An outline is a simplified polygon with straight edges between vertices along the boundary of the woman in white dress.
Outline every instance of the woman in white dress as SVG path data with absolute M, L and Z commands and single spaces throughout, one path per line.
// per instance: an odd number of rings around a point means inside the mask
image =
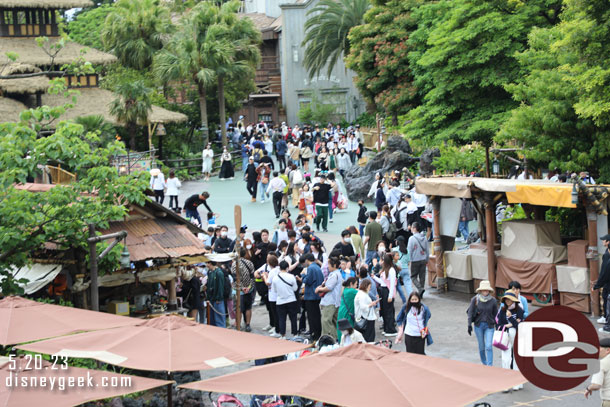
M 214 152 L 213 152 L 211 144 L 208 144 L 206 148 L 202 151 L 202 173 L 205 178 L 205 182 L 209 180 L 212 169 L 213 159 Z

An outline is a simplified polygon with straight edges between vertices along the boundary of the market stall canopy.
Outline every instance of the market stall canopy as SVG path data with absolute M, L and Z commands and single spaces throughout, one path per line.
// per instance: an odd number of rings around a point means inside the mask
M 525 203 L 535 205 L 574 208 L 577 206 L 571 202 L 571 196 L 573 185 L 569 183 L 560 183 L 543 180 L 530 180 L 500 179 L 473 177 L 435 177 L 431 178 L 417 178 L 416 183 L 416 192 L 431 196 L 469 198 L 473 197 L 472 192 L 482 192 L 505 193 L 509 203 Z
M 201 324 L 177 315 L 165 315 L 138 323 L 138 325 L 81 334 L 23 345 L 20 349 L 49 354 L 89 358 L 124 367 L 141 370 L 174 372 L 200 370 L 226 366 L 254 359 L 268 358 L 302 350 L 310 346 L 295 342 L 283 340 Z
M 107 90 L 98 88 L 81 88 L 77 89 L 81 94 L 76 96 L 77 102 L 61 116 L 61 120 L 72 120 L 78 117 L 97 115 L 103 116 L 106 121 L 114 125 L 121 126 L 125 125 L 110 113 L 110 104 L 119 96 Z M 164 124 L 171 123 L 183 122 L 187 121 L 188 117 L 181 113 L 175 112 L 153 105 L 148 114 L 148 121 L 151 123 L 160 123 Z M 42 104 L 49 106 L 61 106 L 67 103 L 71 103 L 71 100 L 67 99 L 62 95 L 56 95 L 44 94 L 42 97 Z
M 0 332 L 0 345 L 11 345 L 64 335 L 82 331 L 102 329 L 131 325 L 140 322 L 138 319 L 125 317 L 81 309 L 38 302 L 15 296 L 8 296 L 0 301 L 0 324 L 3 328 Z
M 0 390 L 0 407 L 29 407 L 34 406 L 57 407 L 76 406 L 92 401 L 125 395 L 167 385 L 173 382 L 95 370 L 72 367 L 61 369 L 62 360 L 55 364 L 42 360 L 39 369 L 34 369 L 35 361 L 21 357 L 11 361 L 3 356 L 0 360 L 0 380 L 3 384 Z M 93 386 L 69 386 L 70 381 L 88 383 L 90 377 Z M 35 384 L 25 388 L 21 386 L 23 382 Z M 50 389 L 53 382 L 54 388 Z
M 14 281 L 18 281 L 21 279 L 26 279 L 27 283 L 16 283 L 24 289 L 24 294 L 32 294 L 43 288 L 45 286 L 53 281 L 57 275 L 62 271 L 62 264 L 41 264 L 35 263 L 30 265 L 19 268 L 14 267 L 9 271 L 13 277 Z M 4 278 L 4 276 L 0 276 L 0 283 Z
M 326 353 L 320 353 L 298 359 L 266 365 L 231 374 L 180 386 L 189 389 L 228 393 L 293 395 L 342 406 L 359 407 L 382 406 L 422 407 L 426 406 L 461 406 L 479 399 L 485 395 L 506 389 L 526 381 L 520 372 L 458 361 L 395 351 L 368 344 L 358 343 Z M 370 383 L 376 390 L 371 392 Z M 361 381 L 366 377 L 366 385 Z

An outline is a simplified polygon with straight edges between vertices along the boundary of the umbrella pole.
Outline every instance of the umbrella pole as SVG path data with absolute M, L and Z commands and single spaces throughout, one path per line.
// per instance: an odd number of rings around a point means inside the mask
M 168 407 L 172 407 L 173 405 L 173 396 L 172 392 L 173 388 L 173 384 L 171 383 L 167 385 L 167 403 Z M 172 376 L 173 376 L 171 372 L 167 372 L 167 378 L 168 380 L 172 380 Z

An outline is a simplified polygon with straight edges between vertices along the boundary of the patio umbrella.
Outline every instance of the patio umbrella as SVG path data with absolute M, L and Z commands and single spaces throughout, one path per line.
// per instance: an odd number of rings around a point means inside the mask
M 268 394 L 293 395 L 337 405 L 353 407 L 392 406 L 411 407 L 418 406 L 460 406 L 479 399 L 485 395 L 506 389 L 526 381 L 520 372 L 458 361 L 394 351 L 369 344 L 358 343 L 326 353 L 320 353 L 293 360 L 266 365 L 227 375 L 179 386 L 183 388 L 205 391 L 251 394 Z
M 38 369 L 34 369 L 35 360 L 29 360 L 29 371 L 27 367 L 28 361 L 22 357 L 10 362 L 5 358 L 0 358 L 0 407 L 26 407 L 37 406 L 54 407 L 75 406 L 91 401 L 143 391 L 173 383 L 168 381 L 118 374 L 110 372 L 71 367 L 65 370 L 61 369 L 60 362 L 55 365 L 43 360 Z M 71 379 L 78 385 L 80 381 L 84 386 L 68 387 Z M 24 380 L 29 386 L 24 386 Z
M 82 331 L 94 330 L 135 324 L 140 320 L 111 314 L 38 302 L 15 296 L 8 296 L 0 301 L 0 324 L 3 328 L 0 333 L 0 345 L 10 345 L 59 336 Z
M 177 315 L 167 315 L 147 320 L 143 320 L 136 325 L 78 334 L 19 346 L 22 349 L 41 353 L 90 358 L 115 365 L 141 370 L 174 372 L 200 370 L 226 366 L 254 359 L 259 359 L 282 355 L 308 348 L 305 344 L 201 324 Z

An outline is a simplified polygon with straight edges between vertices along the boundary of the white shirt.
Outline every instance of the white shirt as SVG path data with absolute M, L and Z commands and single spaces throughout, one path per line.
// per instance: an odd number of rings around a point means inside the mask
M 423 207 L 426 205 L 427 201 L 427 196 L 424 194 L 420 194 L 412 190 L 410 193 L 412 200 L 413 203 L 418 207 Z
M 174 177 L 175 178 L 171 178 L 167 179 L 166 183 L 167 187 L 167 195 L 172 196 L 177 196 L 178 194 L 178 189 L 181 188 L 181 183 L 178 178 Z
M 275 242 L 279 245 L 280 242 L 284 241 L 288 241 L 288 232 L 286 229 L 283 231 L 279 229 L 277 229 L 275 233 L 277 233 L 277 242 Z
M 269 290 L 268 297 L 269 301 L 274 302 L 276 302 L 277 298 L 277 296 L 276 292 L 271 289 L 273 286 L 273 282 L 275 278 L 279 273 L 279 267 L 275 267 L 269 271 L 269 267 L 267 267 L 268 273 L 267 284 L 270 288 Z
M 214 154 L 212 149 L 204 149 L 202 153 L 202 159 L 204 160 L 208 159 L 212 159 Z
M 276 304 L 279 305 L 285 304 L 296 301 L 295 293 L 298 288 L 297 282 L 295 276 L 286 272 L 281 272 L 274 277 L 269 295 L 269 299 L 271 300 L 271 292 L 273 291 L 274 295 L 276 299 Z
M 376 315 L 373 307 L 368 305 L 372 303 L 372 300 L 368 294 L 362 290 L 358 290 L 354 300 L 354 315 L 356 322 L 363 318 L 372 321 L 376 320 Z
M 517 178 L 517 180 L 525 180 L 525 171 L 523 171 Z M 528 179 L 533 179 L 533 175 L 532 177 L 531 172 L 528 172 Z
M 415 337 L 421 336 L 421 331 L 424 327 L 424 313 L 423 306 L 421 306 L 421 310 L 419 314 L 415 314 L 416 310 L 413 306 L 407 314 L 406 325 L 405 330 L 405 334 L 409 336 L 417 336 Z
M 150 183 L 150 187 L 154 190 L 161 190 L 165 189 L 165 180 L 164 175 L 161 171 L 157 176 L 151 176 Z
M 269 183 L 267 190 L 267 194 L 271 191 L 276 192 L 282 192 L 286 186 L 286 184 L 284 180 L 279 177 L 274 177 Z

